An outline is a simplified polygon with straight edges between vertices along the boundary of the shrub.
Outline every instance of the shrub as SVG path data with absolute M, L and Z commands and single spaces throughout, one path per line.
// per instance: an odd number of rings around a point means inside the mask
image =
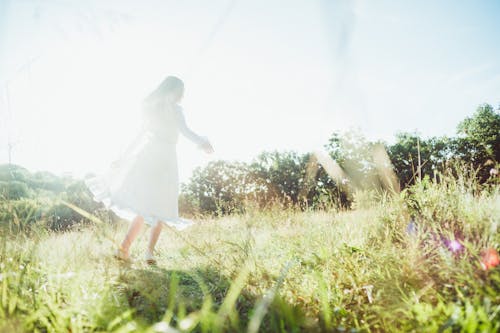
M 8 181 L 0 181 L 0 198 L 3 198 L 5 200 L 9 199 L 13 200 L 17 200 L 23 198 L 28 198 L 32 196 L 32 193 L 26 184 L 20 181 L 12 180 Z

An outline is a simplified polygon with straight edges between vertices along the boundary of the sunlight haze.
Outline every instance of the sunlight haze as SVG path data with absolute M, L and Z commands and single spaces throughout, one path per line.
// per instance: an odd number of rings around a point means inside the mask
M 294 1 L 118 1 L 24 1 L 0 0 L 0 153 L 0 163 L 7 163 L 10 142 L 12 162 L 34 170 L 47 170 L 57 174 L 70 173 L 79 176 L 103 170 L 136 134 L 140 121 L 140 102 L 167 75 L 177 75 L 185 81 L 186 91 L 182 104 L 188 124 L 195 131 L 210 138 L 216 152 L 207 156 L 181 136 L 178 148 L 180 181 L 186 181 L 194 168 L 216 159 L 249 161 L 264 150 L 293 150 L 304 152 L 321 149 L 333 132 L 359 128 L 368 138 L 392 141 L 396 132 L 417 130 L 425 136 L 453 134 L 459 121 L 472 114 L 479 104 L 488 103 L 497 106 L 500 102 L 500 3 L 496 1 Z

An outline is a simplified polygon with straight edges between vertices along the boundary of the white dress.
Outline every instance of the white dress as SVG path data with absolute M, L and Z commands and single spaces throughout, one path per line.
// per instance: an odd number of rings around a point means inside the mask
M 143 217 L 146 224 L 153 226 L 160 221 L 181 230 L 191 225 L 192 221 L 180 218 L 178 212 L 178 199 L 179 189 L 176 148 L 179 132 L 196 144 L 201 145 L 208 140 L 196 134 L 187 127 L 182 108 L 177 105 L 158 105 L 150 108 L 149 116 L 145 116 L 143 126 L 139 135 L 118 160 L 117 166 L 111 167 L 104 173 L 84 180 L 92 194 L 95 201 L 104 203 L 107 208 L 115 212 L 119 217 L 131 221 L 139 214 Z

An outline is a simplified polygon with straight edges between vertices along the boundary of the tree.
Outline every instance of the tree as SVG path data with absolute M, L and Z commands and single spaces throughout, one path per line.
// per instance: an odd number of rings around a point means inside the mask
M 255 159 L 250 166 L 250 176 L 254 183 L 256 192 L 260 199 L 261 203 L 273 201 L 279 201 L 283 203 L 297 204 L 299 200 L 299 196 L 304 193 L 304 187 L 307 186 L 306 181 L 306 169 L 309 159 L 309 155 L 303 155 L 292 151 L 282 152 L 274 151 L 272 152 L 263 152 Z
M 373 156 L 374 149 L 383 143 L 379 142 L 370 142 L 358 131 L 349 131 L 343 134 L 333 133 L 325 147 L 333 160 L 340 165 L 352 186 L 358 189 L 370 189 L 380 186 L 377 171 Z
M 402 187 L 406 187 L 414 183 L 418 178 L 418 154 L 420 149 L 420 154 L 421 168 L 420 173 L 422 177 L 426 176 L 433 177 L 436 171 L 443 170 L 445 162 L 453 156 L 453 148 L 451 145 L 452 140 L 446 137 L 434 137 L 427 139 L 423 139 L 416 133 L 403 132 L 396 135 L 396 141 L 393 145 L 387 146 L 388 153 Z
M 262 208 L 278 203 L 286 206 L 293 205 L 298 205 L 303 208 L 308 207 L 323 207 L 334 204 L 348 206 L 346 196 L 338 191 L 337 184 L 326 173 L 313 154 L 302 154 L 292 151 L 282 152 L 275 151 L 271 152 L 263 152 L 254 159 L 251 164 L 220 161 L 211 162 L 205 168 L 197 168 L 187 183 L 183 184 L 179 202 L 181 212 L 185 214 L 208 213 L 224 214 L 244 211 L 249 202 Z
M 459 137 L 454 140 L 454 152 L 457 157 L 465 161 L 470 161 L 475 168 L 480 168 L 479 175 L 481 181 L 487 180 L 489 174 L 488 165 L 493 165 L 500 160 L 500 109 L 494 110 L 492 106 L 488 104 L 484 104 L 479 106 L 472 117 L 468 117 L 458 124 L 457 131 Z
M 244 210 L 244 204 L 247 197 L 251 191 L 252 185 L 248 178 L 248 166 L 244 163 L 238 162 L 216 161 L 212 161 L 205 167 L 195 169 L 192 176 L 186 184 L 182 184 L 181 208 L 188 208 L 190 213 L 210 213 L 227 214 Z

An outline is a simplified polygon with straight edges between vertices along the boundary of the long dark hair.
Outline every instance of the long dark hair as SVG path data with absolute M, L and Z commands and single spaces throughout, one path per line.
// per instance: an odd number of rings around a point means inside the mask
M 184 88 L 184 84 L 182 80 L 175 76 L 167 76 L 154 91 L 149 94 L 143 101 L 143 106 L 152 106 L 157 104 L 167 93 L 176 91 L 180 91 Z

